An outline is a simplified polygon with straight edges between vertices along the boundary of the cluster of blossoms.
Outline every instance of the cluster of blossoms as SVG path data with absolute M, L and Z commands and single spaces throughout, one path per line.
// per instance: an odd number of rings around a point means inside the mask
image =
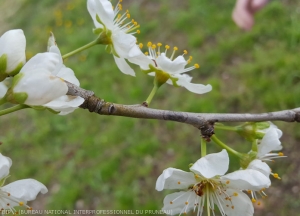
M 201 158 L 190 167 L 191 172 L 187 172 L 173 168 L 165 169 L 156 181 L 156 188 L 159 192 L 164 189 L 177 189 L 184 190 L 165 196 L 163 210 L 172 214 L 184 214 L 191 210 L 197 211 L 197 215 L 200 216 L 205 212 L 214 214 L 216 205 L 222 216 L 227 216 L 253 215 L 254 211 L 253 203 L 259 204 L 257 195 L 266 196 L 263 190 L 271 185 L 270 174 L 279 179 L 278 174 L 272 173 L 270 168 L 266 162 L 279 157 L 283 157 L 283 153 L 269 153 L 283 148 L 279 139 L 283 134 L 273 123 L 266 123 L 266 127 L 254 128 L 248 125 L 244 126 L 245 130 L 240 133 L 253 142 L 252 150 L 247 154 L 239 154 L 241 161 L 241 169 L 227 174 L 229 166 L 229 156 L 225 149 L 218 153 L 209 154 Z M 0 105 L 8 102 L 22 106 L 37 109 L 47 109 L 60 115 L 65 115 L 72 112 L 83 103 L 84 99 L 78 96 L 67 95 L 68 91 L 67 81 L 79 87 L 80 84 L 73 71 L 63 64 L 63 58 L 57 45 L 53 34 L 50 35 L 47 52 L 36 54 L 27 63 L 25 57 L 26 39 L 21 29 L 7 31 L 0 38 Z M 137 40 L 134 34 L 140 33 L 139 26 L 135 20 L 130 20 L 130 12 L 121 13 L 122 9 L 121 0 L 114 8 L 109 0 L 87 0 L 87 7 L 95 26 L 94 33 L 99 36 L 91 45 L 100 44 L 106 45 L 106 51 L 112 55 L 120 71 L 125 74 L 135 76 L 134 70 L 130 67 L 129 63 L 138 65 L 143 72 L 154 77 L 154 88 L 146 101 L 148 105 L 156 91 L 164 82 L 176 86 L 181 86 L 194 93 L 201 94 L 206 93 L 212 90 L 211 85 L 206 85 L 191 83 L 192 78 L 185 73 L 200 67 L 197 63 L 187 68 L 186 66 L 192 62 L 192 57 L 184 58 L 188 54 L 185 49 L 182 55 L 175 57 L 175 52 L 179 49 L 175 46 L 172 53 L 168 53 L 170 46 L 166 45 L 163 50 L 161 43 L 155 44 L 151 42 L 147 43 L 148 50 L 145 54 L 141 51 L 143 44 L 137 45 Z M 33 200 L 39 192 L 46 193 L 47 189 L 44 185 L 32 179 L 28 179 L 17 181 L 2 187 L 8 176 L 11 160 L 0 154 L 0 180 L 2 184 L 0 190 L 0 201 L 1 211 L 8 210 L 16 214 L 15 206 L 24 206 L 31 209 L 26 205 L 27 201 Z M 249 196 L 244 192 L 249 192 Z
M 191 172 L 187 172 L 173 168 L 169 168 L 163 171 L 157 180 L 156 185 L 156 190 L 160 191 L 164 189 L 180 189 L 185 191 L 173 193 L 165 197 L 163 210 L 169 215 L 170 211 L 172 215 L 181 214 L 185 214 L 189 211 L 197 209 L 197 216 L 201 216 L 205 210 L 206 204 L 208 215 L 211 210 L 214 216 L 215 206 L 217 206 L 222 216 L 229 215 L 227 216 L 252 215 L 254 212 L 253 203 L 261 204 L 257 200 L 257 193 L 263 197 L 266 197 L 264 190 L 270 186 L 271 182 L 269 177 L 271 173 L 278 180 L 278 174 L 272 173 L 270 168 L 265 161 L 269 161 L 275 158 L 283 157 L 283 153 L 270 153 L 270 151 L 277 151 L 282 149 L 280 139 L 282 132 L 273 124 L 269 122 L 269 127 L 262 130 L 257 130 L 257 134 L 262 134 L 263 138 L 255 140 L 259 142 L 257 151 L 252 151 L 247 154 L 252 156 L 247 162 L 247 166 L 231 173 L 226 174 L 229 164 L 229 159 L 227 151 L 223 150 L 219 153 L 210 154 L 201 158 L 189 168 Z M 249 192 L 250 198 L 245 192 Z M 247 155 L 243 157 L 248 159 Z
M 0 72 L 1 76 L 0 91 L 0 104 L 7 102 L 23 105 L 26 105 L 37 109 L 46 108 L 62 115 L 70 113 L 83 103 L 84 99 L 80 97 L 67 96 L 68 88 L 65 81 L 71 82 L 75 85 L 79 86 L 79 82 L 71 69 L 64 66 L 60 52 L 52 36 L 49 40 L 48 52 L 37 54 L 25 63 L 25 53 L 26 41 L 22 30 L 18 29 L 8 31 L 1 36 L 0 41 L 0 54 L 1 61 Z M 1 45 L 5 43 L 5 47 Z

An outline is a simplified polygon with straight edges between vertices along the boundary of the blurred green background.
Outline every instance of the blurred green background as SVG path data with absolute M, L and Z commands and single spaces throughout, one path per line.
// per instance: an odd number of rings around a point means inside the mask
M 24 178 L 34 178 L 44 183 L 50 189 L 47 195 L 41 196 L 29 204 L 35 209 L 110 209 L 157 210 L 162 208 L 164 196 L 174 191 L 155 192 L 155 181 L 165 168 L 172 167 L 188 170 L 188 165 L 200 158 L 199 132 L 195 128 L 179 123 L 144 120 L 92 114 L 85 110 L 78 110 L 67 116 L 58 116 L 46 111 L 24 110 L 1 117 L 0 134 L 1 152 L 13 160 L 9 182 Z M 123 9 L 129 9 L 131 16 L 141 24 L 141 32 L 137 41 L 144 43 L 151 41 L 179 47 L 178 55 L 186 48 L 193 57 L 195 63 L 199 63 L 201 68 L 190 72 L 194 83 L 212 84 L 213 91 L 204 95 L 197 95 L 183 89 L 164 84 L 150 105 L 155 108 L 194 112 L 232 112 L 236 113 L 251 112 L 267 112 L 300 107 L 300 2 L 293 0 L 273 1 L 256 15 L 256 23 L 252 31 L 245 32 L 237 28 L 230 18 L 235 1 L 192 0 L 188 1 L 176 0 L 147 1 L 143 0 L 125 0 Z M 95 39 L 92 30 L 94 26 L 84 0 L 0 0 L 0 35 L 10 29 L 20 28 L 24 30 L 27 40 L 26 54 L 28 59 L 37 53 L 46 51 L 49 31 L 53 31 L 61 52 L 65 54 Z M 93 90 L 99 97 L 111 102 L 127 104 L 138 104 L 146 99 L 152 88 L 152 78 L 143 74 L 137 68 L 137 77 L 123 75 L 114 64 L 113 57 L 104 51 L 104 47 L 97 46 L 67 59 L 64 63 L 74 70 L 83 88 Z M 300 126 L 296 123 L 277 122 L 284 133 L 282 141 L 287 158 L 277 160 L 271 164 L 273 171 L 279 173 L 281 180 L 272 179 L 272 187 L 266 190 L 268 197 L 261 206 L 255 208 L 255 215 L 275 216 L 280 215 L 300 215 L 300 191 L 299 150 Z M 219 138 L 237 150 L 247 152 L 251 145 L 234 133 L 216 131 Z M 208 147 L 209 153 L 221 150 L 212 143 Z M 233 157 L 230 164 L 235 168 L 239 167 L 237 160 Z

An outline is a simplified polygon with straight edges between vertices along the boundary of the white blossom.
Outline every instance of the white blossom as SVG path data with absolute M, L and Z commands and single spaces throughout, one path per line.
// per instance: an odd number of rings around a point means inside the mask
M 14 207 L 17 206 L 23 206 L 30 210 L 31 208 L 26 203 L 35 199 L 39 192 L 40 193 L 44 194 L 48 192 L 47 188 L 41 183 L 36 180 L 32 179 L 25 179 L 16 181 L 11 183 L 4 186 L 3 185 L 5 181 L 9 176 L 9 170 L 12 164 L 12 162 L 10 158 L 3 156 L 0 152 L 0 180 L 2 184 L 0 187 L 0 206 L 1 210 L 0 213 L 5 213 L 5 210 L 7 210 L 14 214 L 18 214 Z
M 126 18 L 127 19 L 131 18 L 129 12 L 127 11 L 121 15 L 119 12 L 122 11 L 122 6 L 119 1 L 114 10 L 110 1 L 106 0 L 87 0 L 87 6 L 88 10 L 94 22 L 96 29 L 93 31 L 98 34 L 99 33 L 103 40 L 101 43 L 107 45 L 106 50 L 114 55 L 115 62 L 121 71 L 125 74 L 135 76 L 135 74 L 131 67 L 128 64 L 125 59 L 131 58 L 136 56 L 141 53 L 140 49 L 136 45 L 136 39 L 133 35 L 135 32 L 139 33 L 139 30 L 135 31 L 139 26 L 136 21 L 132 21 L 126 22 Z
M 25 52 L 26 44 L 26 39 L 24 34 L 22 30 L 20 29 L 16 29 L 14 30 L 10 30 L 4 33 L 0 38 L 0 81 L 2 81 L 8 76 L 12 76 L 17 74 L 25 62 L 26 60 Z
M 160 85 L 166 82 L 175 86 L 181 86 L 194 93 L 201 94 L 206 93 L 212 90 L 212 86 L 208 84 L 208 85 L 199 84 L 191 83 L 192 77 L 184 73 L 200 67 L 198 64 L 186 68 L 186 65 L 192 61 L 191 55 L 187 61 L 184 56 L 188 52 L 185 50 L 183 55 L 179 55 L 174 60 L 174 55 L 178 48 L 174 47 L 173 53 L 167 58 L 167 52 L 170 47 L 167 44 L 165 47 L 165 51 L 162 53 L 160 49 L 162 45 L 160 42 L 156 45 L 148 42 L 147 47 L 148 45 L 149 52 L 145 53 L 148 55 L 141 53 L 136 57 L 130 58 L 129 61 L 140 66 L 142 70 L 148 73 L 149 75 L 154 76 L 159 86 Z M 142 44 L 139 45 L 142 47 Z
M 52 109 L 62 115 L 67 114 L 71 112 L 83 103 L 84 99 L 80 97 L 68 96 L 67 95 L 68 88 L 65 80 L 70 82 L 78 86 L 79 82 L 70 68 L 67 68 L 63 65 L 61 55 L 59 49 L 55 46 L 51 46 L 49 52 L 37 54 L 26 63 L 18 75 L 14 77 L 12 91 L 8 98 L 10 101 L 31 106 L 41 106 Z
M 254 170 L 240 170 L 224 175 L 228 169 L 229 159 L 227 151 L 223 149 L 220 153 L 210 154 L 200 159 L 190 168 L 191 172 L 187 172 L 173 168 L 166 169 L 158 178 L 156 184 L 156 188 L 159 192 L 164 189 L 178 189 L 186 191 L 177 192 L 166 196 L 164 200 L 164 206 L 162 210 L 171 215 L 186 213 L 191 210 L 197 211 L 197 215 L 201 216 L 205 206 L 214 213 L 215 204 L 219 209 L 222 216 L 242 216 L 253 215 L 254 210 L 252 203 L 248 196 L 241 191 L 249 189 L 254 190 L 258 188 L 264 188 L 270 185 L 269 179 L 264 175 L 258 171 Z

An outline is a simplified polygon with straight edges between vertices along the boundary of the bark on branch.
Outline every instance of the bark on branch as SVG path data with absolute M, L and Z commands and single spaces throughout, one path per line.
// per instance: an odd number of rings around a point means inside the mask
M 173 121 L 189 124 L 194 126 L 201 130 L 201 133 L 204 138 L 209 139 L 214 134 L 214 130 L 213 126 L 215 122 L 248 122 L 271 121 L 300 122 L 300 108 L 293 109 L 274 112 L 254 114 L 246 113 L 241 114 L 231 113 L 202 113 L 180 112 L 168 110 L 153 109 L 146 107 L 141 104 L 133 105 L 129 105 L 115 104 L 110 102 L 106 102 L 102 99 L 96 97 L 92 91 L 86 90 L 67 82 L 68 88 L 68 95 L 80 96 L 86 100 L 79 108 L 87 109 L 91 112 L 94 112 L 103 115 L 109 115 L 122 116 L 134 118 L 153 119 Z

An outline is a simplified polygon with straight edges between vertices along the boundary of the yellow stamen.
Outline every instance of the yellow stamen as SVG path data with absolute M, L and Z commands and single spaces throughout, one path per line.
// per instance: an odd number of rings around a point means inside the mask
M 23 202 L 19 202 L 19 205 L 22 206 L 25 204 Z
M 228 180 L 227 179 L 226 184 L 229 184 L 231 182 Z
M 188 205 L 188 202 L 185 202 L 185 205 Z
M 238 196 L 238 193 L 234 192 L 233 194 L 234 196 Z
M 143 48 L 143 44 L 141 43 L 139 43 L 139 48 L 142 49 Z
M 255 203 L 257 201 L 253 198 L 251 199 L 252 203 Z
M 146 52 L 145 51 L 145 55 L 148 55 L 150 53 Z
M 186 55 L 188 53 L 187 50 L 185 50 L 182 52 Z
M 167 45 L 166 44 L 165 49 L 169 49 L 170 47 L 171 46 Z
M 127 18 L 130 18 L 130 14 L 128 12 L 126 15 Z
M 157 43 L 157 46 L 160 47 L 162 46 L 162 43 Z
M 147 47 L 151 47 L 152 46 L 152 42 L 148 42 L 147 45 Z
M 156 49 L 156 45 L 154 44 L 152 44 L 151 48 L 154 49 Z
M 278 154 L 279 156 L 283 156 L 285 155 L 281 152 L 279 152 Z
M 199 64 L 194 64 L 195 69 L 196 68 L 200 68 Z
M 140 30 L 137 30 L 137 34 L 140 34 L 141 33 Z
M 179 182 L 178 180 L 178 184 L 181 184 L 180 180 Z

